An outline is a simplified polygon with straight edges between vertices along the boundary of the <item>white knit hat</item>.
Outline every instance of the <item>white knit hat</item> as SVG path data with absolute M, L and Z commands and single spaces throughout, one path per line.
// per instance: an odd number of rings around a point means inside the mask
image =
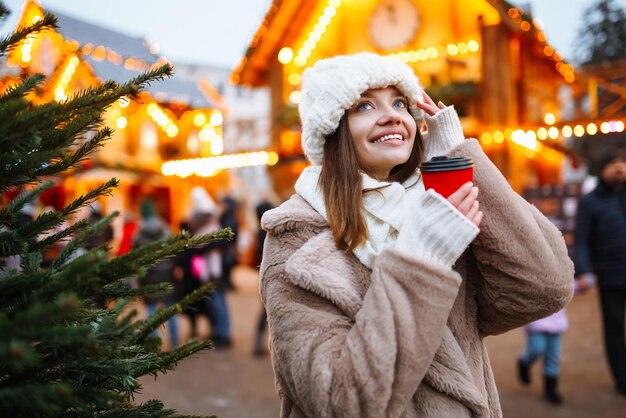
M 217 211 L 217 205 L 208 193 L 204 188 L 200 186 L 196 186 L 191 190 L 192 208 L 192 214 L 210 214 L 215 215 Z
M 409 66 L 397 60 L 371 53 L 359 53 L 352 55 L 338 56 L 317 61 L 314 66 L 304 71 L 302 92 L 299 110 L 302 127 L 302 147 L 308 159 L 314 164 L 321 165 L 323 157 L 323 148 L 326 137 L 336 130 L 343 115 L 359 98 L 362 93 L 370 89 L 383 88 L 394 85 L 409 100 L 409 111 L 417 121 L 422 120 L 422 112 L 415 104 L 423 101 L 421 88 L 417 77 Z

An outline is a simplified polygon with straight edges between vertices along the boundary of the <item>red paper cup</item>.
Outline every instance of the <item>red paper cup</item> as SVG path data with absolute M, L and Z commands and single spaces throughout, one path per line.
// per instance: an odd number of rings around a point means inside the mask
M 474 164 L 470 157 L 457 157 L 437 156 L 422 164 L 421 169 L 423 181 L 426 190 L 433 189 L 446 198 L 456 191 L 464 184 L 473 180 L 473 170 Z

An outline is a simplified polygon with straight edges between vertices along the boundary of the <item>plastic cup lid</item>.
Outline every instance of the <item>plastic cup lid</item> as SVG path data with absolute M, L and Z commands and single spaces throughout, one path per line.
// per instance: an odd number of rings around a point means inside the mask
M 468 157 L 456 157 L 438 156 L 434 156 L 430 161 L 424 162 L 421 166 L 421 170 L 424 172 L 428 172 L 447 171 L 474 168 L 474 163 L 472 159 Z

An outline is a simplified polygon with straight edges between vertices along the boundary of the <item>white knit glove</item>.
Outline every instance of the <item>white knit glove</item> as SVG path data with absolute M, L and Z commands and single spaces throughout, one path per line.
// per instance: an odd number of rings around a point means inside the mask
M 453 105 L 439 111 L 433 116 L 425 114 L 424 119 L 429 131 L 422 133 L 425 144 L 425 152 L 424 161 L 429 161 L 433 156 L 445 155 L 456 146 L 463 142 L 464 136 L 458 115 Z
M 396 245 L 396 249 L 409 255 L 450 269 L 454 263 L 471 243 L 480 230 L 443 197 L 431 189 L 425 192 L 414 190 L 406 195 L 407 203 L 405 209 L 407 214 L 399 233 Z

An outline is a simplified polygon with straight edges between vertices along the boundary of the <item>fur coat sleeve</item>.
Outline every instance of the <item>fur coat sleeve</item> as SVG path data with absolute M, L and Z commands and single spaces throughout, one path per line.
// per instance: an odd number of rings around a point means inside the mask
M 286 226 L 282 217 L 283 226 L 270 229 L 266 240 L 262 268 L 261 294 L 267 310 L 270 329 L 272 358 L 281 398 L 289 402 L 297 403 L 294 408 L 311 417 L 397 417 L 402 415 L 428 370 L 447 330 L 446 323 L 461 282 L 461 276 L 452 270 L 423 263 L 392 249 L 380 254 L 371 273 L 371 286 L 360 295 L 356 290 L 354 268 L 344 253 L 334 248 L 332 235 L 328 229 L 305 232 L 300 225 Z M 290 411 L 283 410 L 281 416 L 291 416 Z M 271 215 L 265 221 L 265 227 L 272 222 Z
M 478 283 L 477 301 L 479 330 L 485 335 L 499 334 L 557 312 L 569 302 L 573 294 L 573 264 L 568 256 L 562 234 L 548 219 L 511 189 L 503 176 L 483 152 L 477 141 L 472 139 L 455 148 L 451 154 L 455 156 L 470 156 L 475 162 L 474 183 L 479 189 L 480 207 L 484 214 L 479 233 L 471 246 L 482 276 Z

